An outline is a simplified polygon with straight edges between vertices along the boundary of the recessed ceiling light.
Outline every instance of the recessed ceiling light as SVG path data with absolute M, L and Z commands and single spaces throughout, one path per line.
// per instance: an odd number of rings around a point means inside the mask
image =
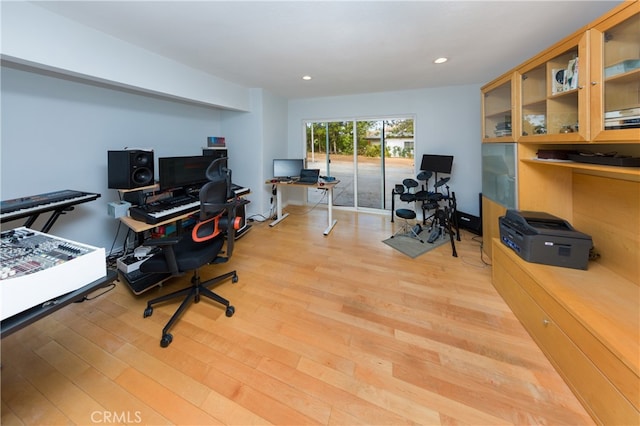
M 448 59 L 449 58 L 444 57 L 440 57 L 436 59 L 435 58 L 434 63 L 439 64 L 445 63 Z
M 302 79 L 307 81 L 312 79 L 312 77 L 308 75 L 304 75 L 302 78 Z

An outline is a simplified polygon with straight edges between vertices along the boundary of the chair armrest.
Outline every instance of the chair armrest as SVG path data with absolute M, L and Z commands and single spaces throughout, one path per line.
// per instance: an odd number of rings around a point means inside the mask
M 174 250 L 173 251 L 173 246 L 179 242 L 183 237 L 177 236 L 175 237 L 168 237 L 148 240 L 143 243 L 144 246 L 160 247 L 165 258 L 169 271 L 173 275 L 180 275 Z

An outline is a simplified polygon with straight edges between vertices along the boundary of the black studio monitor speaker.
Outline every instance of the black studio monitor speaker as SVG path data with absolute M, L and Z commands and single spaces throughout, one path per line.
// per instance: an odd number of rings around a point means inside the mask
M 154 184 L 154 158 L 153 151 L 135 150 L 123 150 L 119 151 L 108 151 L 108 188 L 115 189 L 132 189 Z

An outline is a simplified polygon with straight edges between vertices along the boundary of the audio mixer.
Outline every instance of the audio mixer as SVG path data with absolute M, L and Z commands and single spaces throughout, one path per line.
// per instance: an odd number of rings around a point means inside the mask
M 94 247 L 33 230 L 25 227 L 10 230 L 0 233 L 0 293 L 2 301 L 1 319 L 3 319 L 29 308 L 82 287 L 106 275 L 105 252 L 103 248 Z

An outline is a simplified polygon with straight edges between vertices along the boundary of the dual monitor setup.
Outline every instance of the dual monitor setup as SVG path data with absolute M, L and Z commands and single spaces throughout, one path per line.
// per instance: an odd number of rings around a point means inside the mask
M 131 189 L 154 185 L 154 152 L 150 150 L 121 150 L 121 151 L 108 151 L 108 187 L 114 189 Z M 186 156 L 164 157 L 158 158 L 158 182 L 160 191 L 163 192 L 178 188 L 193 188 L 201 186 L 207 182 L 206 171 L 210 164 L 220 156 L 202 155 L 200 156 Z
M 186 156 L 184 157 L 164 157 L 158 158 L 158 168 L 159 188 L 161 192 L 167 191 L 178 188 L 198 188 L 205 184 L 208 180 L 206 174 L 207 169 L 214 159 L 209 156 Z
M 194 198 L 202 186 L 208 182 L 207 171 L 212 162 L 220 158 L 227 158 L 227 149 L 210 150 L 206 149 L 202 155 L 162 157 L 157 159 L 157 187 L 154 178 L 154 150 L 130 150 L 108 151 L 108 188 L 123 190 L 122 197 L 127 206 L 129 216 L 139 221 L 154 224 L 169 220 L 173 217 L 180 214 L 193 204 Z M 250 189 L 234 184 L 231 180 L 231 170 L 226 171 L 230 182 L 228 197 L 239 197 L 249 193 Z M 122 217 L 122 206 L 118 205 L 113 207 L 113 217 Z M 238 215 L 244 217 L 244 203 L 238 207 Z M 117 207 L 121 208 L 116 212 Z

